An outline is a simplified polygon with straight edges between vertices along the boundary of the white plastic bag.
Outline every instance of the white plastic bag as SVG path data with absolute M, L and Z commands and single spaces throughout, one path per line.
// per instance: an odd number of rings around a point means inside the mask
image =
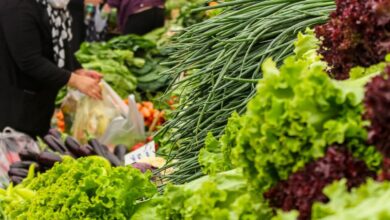
M 0 132 L 0 187 L 2 188 L 9 184 L 8 171 L 11 164 L 20 161 L 19 152 L 23 149 L 29 149 L 30 151 L 39 153 L 39 148 L 36 142 L 32 138 L 25 134 L 16 131 L 11 128 L 5 128 L 3 132 Z
M 142 141 L 146 139 L 144 121 L 142 116 L 138 110 L 137 107 L 134 95 L 129 95 L 129 102 L 126 116 L 121 116 L 114 119 L 110 124 L 107 129 L 105 133 L 100 140 L 104 144 L 109 146 L 113 146 L 119 144 L 124 144 L 128 146 L 132 146 L 140 141 Z
M 73 136 L 81 142 L 84 143 L 87 141 L 89 135 L 99 139 L 105 134 L 107 129 L 109 125 L 114 119 L 127 113 L 127 107 L 121 98 L 112 89 L 107 83 L 103 81 L 101 85 L 102 85 L 102 100 L 96 100 L 86 96 L 82 97 L 80 101 L 78 102 L 73 124 L 72 128 Z

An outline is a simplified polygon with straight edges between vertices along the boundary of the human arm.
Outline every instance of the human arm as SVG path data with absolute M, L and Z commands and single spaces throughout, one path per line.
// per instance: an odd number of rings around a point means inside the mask
M 42 29 L 39 25 L 40 17 L 40 11 L 35 2 L 31 1 L 24 1 L 17 6 L 5 12 L 0 20 L 8 49 L 16 65 L 22 74 L 25 74 L 38 81 L 45 86 L 58 89 L 67 84 L 71 75 L 70 71 L 59 68 L 57 65 L 47 58 L 43 56 L 43 45 L 52 42 L 43 42 L 43 38 Z
M 59 68 L 55 63 L 43 55 L 43 45 L 51 43 L 52 42 L 44 42 L 43 37 L 44 35 L 42 27 L 38 24 L 41 19 L 40 9 L 36 3 L 32 1 L 21 1 L 21 3 L 2 14 L 0 26 L 3 30 L 7 47 L 16 65 L 20 72 L 38 81 L 47 88 L 59 89 L 67 84 L 94 98 L 101 98 L 99 84 L 100 79 L 96 79 L 86 76 L 80 76 L 67 70 Z

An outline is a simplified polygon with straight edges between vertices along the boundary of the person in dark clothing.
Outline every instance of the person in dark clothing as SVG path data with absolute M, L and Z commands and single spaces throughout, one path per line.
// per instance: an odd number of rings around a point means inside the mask
M 69 71 L 71 67 L 69 60 L 69 41 L 71 37 L 69 15 L 66 9 L 67 0 L 0 0 L 0 130 L 10 127 L 28 134 L 33 137 L 45 135 L 49 129 L 50 121 L 54 111 L 55 99 L 59 90 L 67 84 L 94 98 L 101 99 L 101 90 L 99 84 L 102 75 L 95 72 L 85 70 Z
M 118 21 L 122 34 L 132 34 L 143 35 L 157 28 L 164 26 L 165 17 L 164 6 L 164 0 L 108 0 L 105 6 L 105 11 L 109 11 L 111 7 L 117 8 L 119 13 Z
M 71 28 L 73 36 L 72 40 L 71 41 L 71 50 L 73 66 L 75 68 L 81 68 L 81 66 L 77 60 L 74 55 L 80 48 L 80 45 L 85 41 L 86 35 L 86 26 L 84 22 L 84 0 L 70 0 L 68 7 L 68 9 L 72 18 L 72 24 Z

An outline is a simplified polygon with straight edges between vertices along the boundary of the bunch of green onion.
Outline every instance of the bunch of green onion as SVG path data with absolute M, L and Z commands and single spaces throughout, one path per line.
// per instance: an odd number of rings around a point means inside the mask
M 211 132 L 218 137 L 222 135 L 228 119 L 234 111 L 241 113 L 245 112 L 246 105 L 256 92 L 256 83 L 262 76 L 260 65 L 266 58 L 271 57 L 279 63 L 285 58 L 292 54 L 297 33 L 306 29 L 326 22 L 331 11 L 335 9 L 334 0 L 233 0 L 212 7 L 196 9 L 205 10 L 216 8 L 224 8 L 223 13 L 210 19 L 192 26 L 186 29 L 175 37 L 168 49 L 172 51 L 170 58 L 166 64 L 174 67 L 167 73 L 177 80 L 184 73 L 189 72 L 193 73 L 171 85 L 171 92 L 178 87 L 183 87 L 187 92 L 174 116 L 159 133 L 159 135 L 170 135 L 169 142 L 174 144 L 169 156 L 171 161 L 176 160 L 168 166 L 174 167 L 176 171 L 172 174 L 167 176 L 170 181 L 178 184 L 187 182 L 202 176 L 200 167 L 197 161 L 199 151 L 204 145 L 204 141 L 207 133 Z

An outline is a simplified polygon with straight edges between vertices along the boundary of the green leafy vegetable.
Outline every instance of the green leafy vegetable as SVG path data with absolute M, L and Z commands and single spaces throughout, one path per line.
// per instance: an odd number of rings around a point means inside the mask
M 382 159 L 373 147 L 366 146 L 367 133 L 364 127 L 368 124 L 362 118 L 363 108 L 364 86 L 371 79 L 372 75 L 357 79 L 342 81 L 337 81 L 330 79 L 326 72 L 326 65 L 316 53 L 318 42 L 311 30 L 307 35 L 299 34 L 296 44 L 295 56 L 291 56 L 284 60 L 284 64 L 278 69 L 271 59 L 266 60 L 262 66 L 264 77 L 258 84 L 256 96 L 249 102 L 246 114 L 242 118 L 242 128 L 237 137 L 238 146 L 232 150 L 237 165 L 243 166 L 248 178 L 255 187 L 261 190 L 267 190 L 280 180 L 285 180 L 292 173 L 303 167 L 307 163 L 323 156 L 327 147 L 333 144 L 341 144 L 345 143 L 349 146 L 356 156 L 364 160 L 372 168 L 378 167 Z
M 90 43 L 86 42 L 82 44 L 80 49 L 75 55 L 84 68 L 94 70 L 104 74 L 104 78 L 114 89 L 120 96 L 124 98 L 135 91 L 137 87 L 146 92 L 154 92 L 164 87 L 169 79 L 167 76 L 159 75 L 167 69 L 158 65 L 164 57 L 157 48 L 155 43 L 143 37 L 134 35 L 127 35 L 114 38 L 105 43 Z
M 220 172 L 229 170 L 233 168 L 231 161 L 231 154 L 232 148 L 237 145 L 236 140 L 236 136 L 241 128 L 240 121 L 240 116 L 235 111 L 229 119 L 224 134 L 219 141 L 210 133 L 208 135 L 205 142 L 205 147 L 200 150 L 199 157 L 199 163 L 202 167 L 203 172 L 206 174 L 214 174 Z
M 330 202 L 326 204 L 316 203 L 313 207 L 313 211 L 312 220 L 343 220 L 352 219 L 357 220 L 380 219 L 390 219 L 390 211 L 389 207 L 390 203 L 390 182 L 383 182 L 381 183 L 370 180 L 365 184 L 358 188 L 354 189 L 350 192 L 347 189 L 345 180 L 334 183 L 327 187 L 323 192 L 330 198 Z
M 272 214 L 271 210 L 262 202 L 261 195 L 247 191 L 247 184 L 242 174 L 242 170 L 234 170 L 219 174 L 214 177 L 204 177 L 188 184 L 175 186 L 171 185 L 167 187 L 163 195 L 152 199 L 148 204 L 141 207 L 135 214 L 138 217 L 131 220 L 147 219 L 151 212 L 159 217 L 153 219 L 166 219 L 179 220 L 183 219 L 187 220 L 194 219 L 225 219 L 229 220 L 250 219 L 255 219 L 262 220 L 271 218 Z
M 261 0 L 245 0 L 243 1 L 217 1 L 219 4 L 210 8 L 201 8 L 192 11 L 195 12 L 206 11 L 210 9 L 224 9 L 221 14 L 186 28 L 172 38 L 172 43 L 168 48 L 171 52 L 166 65 L 174 66 L 168 72 L 173 79 L 181 79 L 183 74 L 195 70 L 192 74 L 172 85 L 169 92 L 175 91 L 178 86 L 183 87 L 191 93 L 181 95 L 180 98 L 186 100 L 181 102 L 174 114 L 174 118 L 166 123 L 160 131 L 160 135 L 175 133 L 169 137 L 175 146 L 169 156 L 169 160 L 176 161 L 173 165 L 176 169 L 175 174 L 170 176 L 170 181 L 177 183 L 185 183 L 202 174 L 197 158 L 200 150 L 204 147 L 205 139 L 210 131 L 217 139 L 222 136 L 229 117 L 235 111 L 241 114 L 245 111 L 247 103 L 256 94 L 256 79 L 262 78 L 262 72 L 259 65 L 268 57 L 273 57 L 279 66 L 285 57 L 293 53 L 293 42 L 296 38 L 297 33 L 315 25 L 321 24 L 327 21 L 329 13 L 336 8 L 333 0 Z
M 137 203 L 144 198 L 152 197 L 156 192 L 156 188 L 150 181 L 150 175 L 144 175 L 140 171 L 130 167 L 123 167 L 113 168 L 108 161 L 100 157 L 89 157 L 76 160 L 69 158 L 65 158 L 63 162 L 55 165 L 52 169 L 41 175 L 35 178 L 28 180 L 17 186 L 19 190 L 25 194 L 22 199 L 18 201 L 19 204 L 11 207 L 6 203 L 1 203 L 7 212 L 9 218 L 18 220 L 31 219 L 49 220 L 56 219 L 60 220 L 69 219 L 121 219 L 125 220 L 130 218 L 134 212 Z

